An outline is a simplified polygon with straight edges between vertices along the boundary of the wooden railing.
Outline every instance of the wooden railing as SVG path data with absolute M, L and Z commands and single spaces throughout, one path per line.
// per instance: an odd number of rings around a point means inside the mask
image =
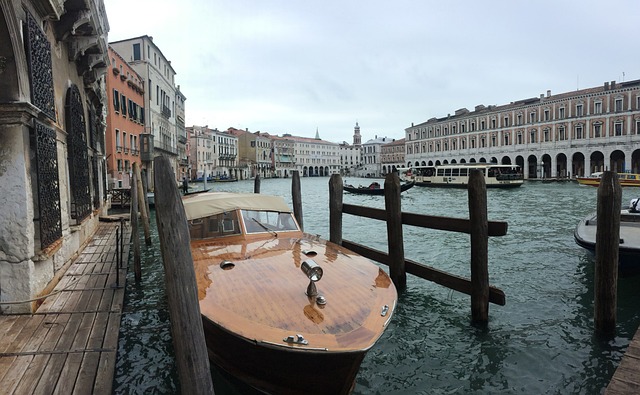
M 472 316 L 474 321 L 488 321 L 488 302 L 505 306 L 505 293 L 501 290 L 488 284 L 488 236 L 505 236 L 508 226 L 504 221 L 487 221 L 486 186 L 481 172 L 472 171 L 468 185 L 469 195 L 469 219 L 434 216 L 402 212 L 400 201 L 400 182 L 396 173 L 387 174 L 384 185 L 385 195 L 385 210 L 342 203 L 343 184 L 341 176 L 337 174 L 332 175 L 329 186 L 330 202 L 330 240 L 372 260 L 389 266 L 390 276 L 400 292 L 406 288 L 406 272 L 471 296 L 472 300 Z M 471 279 L 448 273 L 405 258 L 402 231 L 402 224 L 425 228 L 471 234 Z M 342 238 L 342 213 L 383 221 L 387 222 L 388 254 Z

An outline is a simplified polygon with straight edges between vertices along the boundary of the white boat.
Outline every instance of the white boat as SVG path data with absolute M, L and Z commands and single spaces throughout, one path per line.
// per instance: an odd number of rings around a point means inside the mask
M 640 199 L 633 199 L 630 203 L 628 208 L 621 210 L 619 243 L 619 270 L 624 273 L 636 272 L 640 271 Z M 593 212 L 588 215 L 577 224 L 574 233 L 574 237 L 577 244 L 586 249 L 595 253 L 596 243 L 597 213 Z
M 487 188 L 512 188 L 521 186 L 523 183 L 523 175 L 518 165 L 503 165 L 488 163 L 471 163 L 469 164 L 452 164 L 432 166 L 415 166 L 405 171 L 402 178 L 407 182 L 414 181 L 416 186 L 437 187 L 453 187 L 466 188 L 468 184 L 471 170 L 477 169 L 483 171 L 485 182 Z
M 224 370 L 264 392 L 278 394 L 347 394 L 352 390 L 361 361 L 386 328 L 396 306 L 397 292 L 389 276 L 379 267 L 367 259 L 343 247 L 302 232 L 290 209 L 281 197 L 250 194 L 216 192 L 184 196 L 183 201 L 190 231 L 191 245 L 198 290 L 200 308 L 210 360 Z

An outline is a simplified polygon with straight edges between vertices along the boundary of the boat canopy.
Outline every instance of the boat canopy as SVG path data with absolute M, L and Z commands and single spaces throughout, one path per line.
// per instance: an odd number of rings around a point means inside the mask
M 183 203 L 186 215 L 188 220 L 202 218 L 238 209 L 260 211 L 293 212 L 280 196 L 275 196 L 247 193 L 210 192 L 208 193 L 195 194 L 183 198 Z

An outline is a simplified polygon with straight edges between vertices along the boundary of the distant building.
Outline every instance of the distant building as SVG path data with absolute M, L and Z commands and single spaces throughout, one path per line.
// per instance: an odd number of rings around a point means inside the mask
M 106 38 L 109 28 L 103 1 L 4 1 L 0 2 L 0 184 L 2 188 L 2 204 L 0 208 L 0 301 L 0 314 L 32 313 L 36 307 L 36 298 L 50 292 L 61 278 L 61 274 L 98 228 L 99 216 L 106 213 L 108 202 L 106 186 L 105 116 L 107 101 L 104 75 L 110 63 Z
M 237 162 L 239 168 L 243 169 L 243 173 L 247 173 L 244 179 L 248 177 L 253 178 L 258 174 L 263 178 L 268 178 L 272 177 L 272 143 L 269 135 L 258 132 L 253 133 L 248 131 L 234 128 L 228 128 L 227 133 L 236 136 L 238 140 L 238 157 Z
M 441 118 L 432 118 L 425 122 L 406 128 L 406 165 L 433 165 L 450 163 L 494 162 L 504 164 L 517 164 L 522 168 L 525 178 L 560 178 L 580 176 L 603 170 L 640 172 L 640 80 L 621 82 L 606 82 L 601 86 L 553 95 L 548 91 L 538 97 L 517 101 L 504 105 L 476 106 L 473 112 L 463 108 Z
M 394 140 L 387 137 L 378 138 L 376 134 L 375 138 L 368 141 L 362 145 L 362 166 L 357 170 L 357 175 L 363 177 L 383 177 L 382 168 L 382 146 Z
M 398 170 L 396 169 L 405 167 L 405 138 L 398 140 L 392 139 L 392 141 L 381 146 L 381 175 L 385 175 Z
M 151 36 L 142 36 L 109 43 L 145 81 L 145 133 L 149 138 L 143 138 L 142 151 L 142 160 L 148 168 L 152 170 L 152 161 L 155 156 L 167 156 L 177 180 L 181 172 L 180 168 L 182 164 L 178 149 L 179 140 L 178 136 L 182 133 L 184 125 L 184 119 L 180 120 L 176 111 L 184 112 L 184 97 L 174 83 L 176 73 L 170 62 L 155 44 Z M 148 173 L 149 185 L 153 185 L 152 171 Z M 148 145 L 143 143 L 149 141 Z
M 339 144 L 340 164 L 340 174 L 347 176 L 353 176 L 357 174 L 357 170 L 362 167 L 362 157 L 360 128 L 357 122 L 354 128 L 353 142 L 352 146 L 346 142 Z
M 196 126 L 186 127 L 189 138 L 188 144 L 190 153 L 189 162 L 189 166 L 191 170 L 190 177 L 193 180 L 201 180 L 205 177 L 209 178 L 218 177 L 227 177 L 241 179 L 247 179 L 247 174 L 246 169 L 242 169 L 238 164 L 237 160 L 238 154 L 238 137 L 232 134 L 215 129 L 211 129 L 206 126 Z
M 139 146 L 140 140 L 140 135 L 144 133 L 144 81 L 113 48 L 109 46 L 110 69 L 106 76 L 106 90 L 109 97 L 106 114 L 106 145 L 108 180 L 108 188 L 131 188 L 132 167 L 134 162 L 142 165 Z

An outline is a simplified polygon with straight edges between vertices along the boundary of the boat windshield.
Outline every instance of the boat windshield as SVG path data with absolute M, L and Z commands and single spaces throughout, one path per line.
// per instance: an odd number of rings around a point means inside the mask
M 298 231 L 297 225 L 293 217 L 292 213 L 285 212 L 267 211 L 241 210 L 241 214 L 244 222 L 245 228 L 247 233 L 256 233 L 290 231 Z

